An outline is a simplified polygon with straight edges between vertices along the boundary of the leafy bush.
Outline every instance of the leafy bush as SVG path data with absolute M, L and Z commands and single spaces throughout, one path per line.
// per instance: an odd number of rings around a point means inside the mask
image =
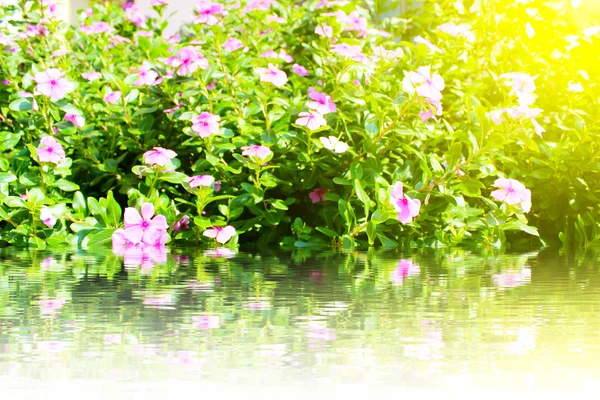
M 155 17 L 146 17 L 136 5 L 97 4 L 81 14 L 81 25 L 75 28 L 52 18 L 52 6 L 30 1 L 1 8 L 8 34 L 1 34 L 2 54 L 0 96 L 0 203 L 1 237 L 3 243 L 38 247 L 66 245 L 93 246 L 114 240 L 120 246 L 164 246 L 165 241 L 274 244 L 297 247 L 375 245 L 394 246 L 478 244 L 501 246 L 509 240 L 537 240 L 539 226 L 544 239 L 588 244 L 600 235 L 598 212 L 598 77 L 600 70 L 597 48 L 600 28 L 588 27 L 565 2 L 513 1 L 426 1 L 391 19 L 381 3 L 363 2 L 251 0 L 245 4 L 199 2 L 193 22 L 171 37 L 165 36 L 164 2 L 155 0 Z

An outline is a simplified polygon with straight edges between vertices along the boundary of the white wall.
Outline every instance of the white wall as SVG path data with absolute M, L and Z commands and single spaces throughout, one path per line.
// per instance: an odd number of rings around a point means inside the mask
M 190 20 L 193 15 L 193 10 L 196 4 L 196 0 L 167 0 L 168 4 L 164 15 L 168 16 L 172 13 L 176 13 L 169 18 L 169 26 L 165 33 L 167 36 L 176 31 L 181 24 Z M 150 5 L 150 0 L 138 0 L 136 3 L 140 5 L 148 13 L 152 13 L 152 8 Z

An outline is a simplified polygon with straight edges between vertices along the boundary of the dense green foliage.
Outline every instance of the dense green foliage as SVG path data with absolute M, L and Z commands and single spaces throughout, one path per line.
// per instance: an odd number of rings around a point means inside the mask
M 536 226 L 546 241 L 587 244 L 600 236 L 598 157 L 600 32 L 563 1 L 427 1 L 393 18 L 380 4 L 350 1 L 343 5 L 282 1 L 252 9 L 225 4 L 226 14 L 215 14 L 216 24 L 199 21 L 183 27 L 180 38 L 164 38 L 165 20 L 141 17 L 138 11 L 105 4 L 82 16 L 82 29 L 46 17 L 49 9 L 29 1 L 22 16 L 20 6 L 1 8 L 8 34 L 2 34 L 0 115 L 0 239 L 7 244 L 42 247 L 65 244 L 88 246 L 110 241 L 111 234 L 122 225 L 122 208 L 151 202 L 171 227 L 185 215 L 190 216 L 190 229 L 169 230 L 171 240 L 198 241 L 209 226 L 234 226 L 238 234 L 232 241 L 293 246 L 388 246 L 482 244 L 500 246 L 512 239 L 538 242 Z M 427 66 L 445 80 L 440 114 L 423 116 L 432 107 L 409 74 Z M 497 178 L 515 178 L 532 191 L 531 208 L 499 201 L 490 196 Z M 317 129 L 310 129 L 297 120 L 307 109 L 310 87 L 331 97 L 337 109 L 325 115 Z M 59 100 L 39 93 L 40 73 L 57 68 L 71 87 Z M 420 200 L 420 212 L 401 224 L 391 187 L 400 181 L 408 198 Z M 40 139 L 53 136 L 67 155 L 57 163 L 39 160 Z M 202 111 L 220 117 L 218 131 L 202 138 L 192 123 Z M 189 46 L 202 54 L 198 68 L 187 73 L 172 58 Z M 171 149 L 178 155 L 163 166 L 144 164 L 143 154 L 155 147 Z M 524 94 L 510 85 L 509 73 L 524 73 L 536 84 Z M 269 63 L 288 74 L 284 85 L 275 85 L 261 78 Z M 211 175 L 221 186 L 190 187 L 188 176 Z M 266 158 L 241 155 L 245 146 L 264 145 L 271 150 Z M 245 47 L 229 51 L 223 46 L 231 37 L 240 40 Z M 346 152 L 331 145 L 331 136 L 350 146 Z M 438 27 L 449 22 L 461 28 L 453 32 Z M 293 64 L 304 66 L 309 76 L 300 76 Z M 84 78 L 82 73 L 98 72 L 97 80 Z M 339 12 L 356 17 L 353 24 Z

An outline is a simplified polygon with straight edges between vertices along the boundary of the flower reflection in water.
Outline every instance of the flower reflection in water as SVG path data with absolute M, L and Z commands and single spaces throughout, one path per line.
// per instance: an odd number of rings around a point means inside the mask
M 516 272 L 505 272 L 500 274 L 496 274 L 492 276 L 493 283 L 499 288 L 511 288 L 521 286 L 530 283 L 531 279 L 531 269 L 527 267 L 523 267 L 520 271 Z
M 402 286 L 404 282 L 407 278 L 419 275 L 421 271 L 419 266 L 415 264 L 409 260 L 401 260 L 398 262 L 398 266 L 392 273 L 390 279 L 394 285 L 398 286 Z

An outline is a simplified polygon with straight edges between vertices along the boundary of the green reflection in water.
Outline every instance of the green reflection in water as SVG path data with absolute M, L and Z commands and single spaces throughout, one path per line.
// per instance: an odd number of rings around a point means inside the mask
M 541 388 L 589 385 L 599 379 L 598 350 L 600 279 L 595 256 L 568 261 L 551 253 L 479 255 L 461 249 L 400 255 L 388 252 L 350 253 L 235 253 L 230 250 L 200 251 L 177 249 L 168 254 L 125 254 L 77 252 L 47 253 L 4 250 L 0 255 L 0 376 L 12 378 L 126 380 L 189 379 L 228 383 L 292 383 L 310 379 L 318 384 L 361 382 L 431 387 L 463 384 Z

